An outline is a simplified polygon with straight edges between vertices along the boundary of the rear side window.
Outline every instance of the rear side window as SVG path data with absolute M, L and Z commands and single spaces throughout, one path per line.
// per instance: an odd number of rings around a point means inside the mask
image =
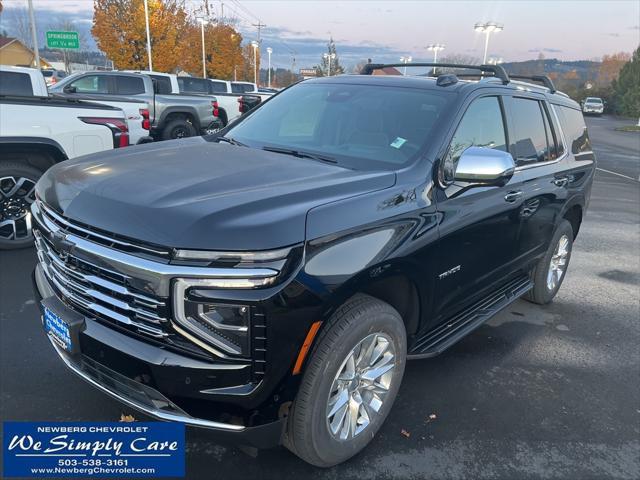
M 233 94 L 234 93 L 242 93 L 253 92 L 254 88 L 252 84 L 232 82 L 231 85 Z
M 453 182 L 457 164 L 462 153 L 471 146 L 475 146 L 507 151 L 505 130 L 501 106 L 497 96 L 478 98 L 472 102 L 465 113 L 451 141 L 444 163 L 443 179 L 447 182 Z
M 569 107 L 554 105 L 554 108 L 557 113 L 560 120 L 565 137 L 574 155 L 582 153 L 591 152 L 592 150 L 585 122 L 582 113 L 578 110 Z
M 532 99 L 518 98 L 512 98 L 511 108 L 514 124 L 513 131 L 511 137 L 516 166 L 523 166 L 550 160 L 546 129 L 540 102 Z
M 227 88 L 226 83 L 217 81 L 210 81 L 210 86 L 212 93 L 225 93 L 227 92 Z
M 209 93 L 208 88 L 208 81 L 204 79 L 193 78 L 189 77 L 182 77 L 178 79 L 180 92 L 185 93 L 190 93 L 205 94 Z
M 157 94 L 171 94 L 172 90 L 171 81 L 169 77 L 158 75 L 148 75 L 154 82 L 155 88 Z
M 143 94 L 145 93 L 144 82 L 142 77 L 136 76 L 115 76 L 116 84 L 116 94 L 129 95 Z
M 0 74 L 0 95 L 32 96 L 33 96 L 33 91 L 30 77 L 27 73 L 11 72 L 6 72 L 2 71 Z

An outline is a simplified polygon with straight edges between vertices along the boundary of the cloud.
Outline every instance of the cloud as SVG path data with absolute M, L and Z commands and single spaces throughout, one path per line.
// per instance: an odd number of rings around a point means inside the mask
M 616 38 L 620 37 L 620 34 L 616 32 L 612 32 L 608 33 L 605 33 L 606 36 L 608 36 Z
M 561 53 L 564 51 L 560 49 L 548 48 L 533 48 L 535 49 L 530 49 L 526 51 L 529 53 L 536 53 L 540 52 L 555 53 Z
M 628 29 L 633 30 L 640 30 L 640 25 L 636 25 L 628 27 Z

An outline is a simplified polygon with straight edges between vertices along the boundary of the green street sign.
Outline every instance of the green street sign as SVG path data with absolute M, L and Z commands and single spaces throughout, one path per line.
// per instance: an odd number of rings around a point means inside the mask
M 48 48 L 65 49 L 80 49 L 79 42 L 78 32 L 66 31 L 46 31 L 46 43 Z

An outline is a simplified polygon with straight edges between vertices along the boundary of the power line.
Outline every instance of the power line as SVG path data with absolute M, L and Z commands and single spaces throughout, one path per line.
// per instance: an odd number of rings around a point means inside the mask
M 257 27 L 257 40 L 260 44 L 261 42 L 261 28 L 266 27 L 267 25 L 260 22 L 262 21 L 258 21 L 258 23 L 251 24 L 252 26 Z

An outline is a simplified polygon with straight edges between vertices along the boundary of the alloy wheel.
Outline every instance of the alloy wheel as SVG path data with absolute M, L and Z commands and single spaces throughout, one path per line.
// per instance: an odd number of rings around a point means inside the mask
M 569 255 L 569 239 L 567 235 L 562 235 L 558 241 L 552 257 L 551 258 L 547 276 L 547 287 L 549 291 L 553 291 L 557 286 L 562 278 L 566 268 L 568 255 Z
M 0 177 L 0 239 L 17 241 L 26 240 L 32 237 L 32 231 L 30 207 L 31 203 L 35 200 L 35 181 L 25 177 L 4 176 L 6 177 Z
M 394 344 L 388 336 L 382 333 L 372 333 L 362 340 L 350 351 L 342 363 L 333 381 L 329 395 L 326 413 L 327 426 L 331 435 L 338 440 L 348 440 L 365 431 L 382 407 L 390 388 L 396 362 L 396 358 Z

